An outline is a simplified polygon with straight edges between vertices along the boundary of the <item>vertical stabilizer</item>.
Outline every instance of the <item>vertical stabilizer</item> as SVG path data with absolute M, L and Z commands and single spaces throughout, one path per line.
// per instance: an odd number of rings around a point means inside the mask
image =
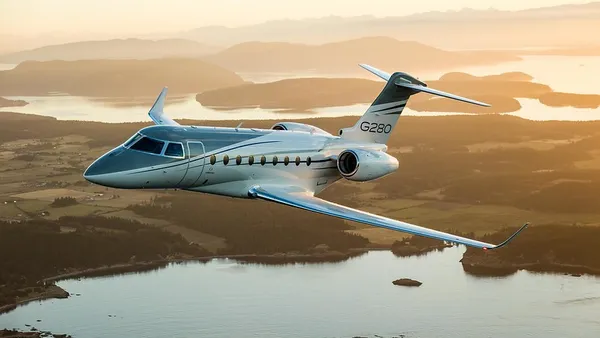
M 378 96 L 360 119 L 353 127 L 341 129 L 339 133 L 341 138 L 354 141 L 385 144 L 386 143 L 411 95 L 423 92 L 467 103 L 489 107 L 490 105 L 485 103 L 430 88 L 424 83 L 406 73 L 400 72 L 396 72 L 391 75 L 383 71 L 368 65 L 360 64 L 362 68 L 387 81 L 386 85 Z
M 357 123 L 352 127 L 340 130 L 340 136 L 345 139 L 356 141 L 360 141 L 378 143 L 386 143 L 408 101 L 409 97 L 417 92 L 411 88 L 407 88 L 396 85 L 396 81 L 403 81 L 421 86 L 425 84 L 409 75 L 401 72 L 396 72 L 390 75 L 376 69 L 373 69 L 374 74 L 384 79 L 388 78 L 387 82 L 385 86 L 378 96 Z M 370 71 L 371 69 L 365 68 Z
M 149 117 L 153 120 L 155 124 L 160 125 L 180 125 L 173 120 L 164 113 L 164 107 L 166 96 L 169 89 L 165 86 L 157 98 L 155 102 L 148 113 Z

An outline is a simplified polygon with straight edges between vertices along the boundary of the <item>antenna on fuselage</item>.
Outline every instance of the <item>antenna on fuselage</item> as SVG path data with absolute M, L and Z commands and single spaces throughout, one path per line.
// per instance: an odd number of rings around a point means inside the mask
M 240 122 L 236 127 L 237 128 L 235 128 L 237 132 L 239 127 L 240 128 L 244 122 Z

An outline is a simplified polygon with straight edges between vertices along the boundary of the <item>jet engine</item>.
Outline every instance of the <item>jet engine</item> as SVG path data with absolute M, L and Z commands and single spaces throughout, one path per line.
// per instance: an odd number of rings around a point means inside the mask
M 338 156 L 337 163 L 337 167 L 341 175 L 348 180 L 357 181 L 365 181 L 377 179 L 393 172 L 398 169 L 399 163 L 396 158 L 381 151 L 374 151 L 359 149 L 348 149 L 341 152 Z
M 311 125 L 293 122 L 281 122 L 276 124 L 271 127 L 272 130 L 289 131 L 295 131 L 306 132 L 331 136 L 331 134 L 317 127 Z

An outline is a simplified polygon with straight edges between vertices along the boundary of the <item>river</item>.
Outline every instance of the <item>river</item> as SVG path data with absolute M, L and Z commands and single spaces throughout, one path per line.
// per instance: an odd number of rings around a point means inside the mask
M 435 79 L 450 71 L 459 71 L 477 75 L 499 74 L 504 72 L 519 71 L 524 72 L 534 77 L 534 81 L 549 85 L 556 91 L 589 94 L 600 94 L 597 76 L 600 72 L 600 57 L 524 56 L 522 61 L 502 63 L 497 65 L 465 67 L 448 70 L 418 74 L 422 80 Z M 111 123 L 149 121 L 147 113 L 155 97 L 139 98 L 95 98 L 60 95 L 47 96 L 5 96 L 9 99 L 29 101 L 27 106 L 5 108 L 1 110 L 50 116 L 63 120 L 102 121 Z M 313 109 L 313 112 L 287 112 L 257 108 L 229 110 L 216 110 L 203 106 L 195 100 L 195 93 L 177 97 L 169 96 L 165 109 L 168 115 L 176 119 L 219 120 L 252 120 L 261 119 L 290 120 L 315 117 L 361 116 L 370 104 Z M 518 99 L 522 107 L 519 111 L 508 114 L 532 120 L 558 120 L 577 121 L 600 120 L 600 108 L 588 109 L 565 107 L 548 107 L 533 99 Z M 330 77 L 351 76 L 342 74 L 258 74 L 242 73 L 246 80 L 257 82 L 275 81 L 284 78 L 297 77 Z M 402 115 L 409 116 L 422 116 L 453 115 L 456 113 L 438 112 L 416 112 L 406 108 Z M 373 79 L 375 78 L 366 71 L 357 76 Z
M 340 263 L 273 266 L 239 263 L 224 259 L 203 263 L 173 264 L 157 271 L 59 282 L 68 292 L 82 294 L 61 300 L 50 300 L 28 304 L 0 317 L 0 327 L 28 329 L 24 324 L 31 324 L 39 329 L 72 334 L 76 337 L 266 337 L 342 337 L 367 336 L 419 338 L 448 337 L 581 337 L 598 338 L 600 330 L 600 278 L 588 276 L 576 277 L 559 274 L 538 274 L 521 271 L 509 277 L 485 278 L 470 276 L 463 271 L 459 261 L 464 250 L 461 246 L 419 257 L 399 258 L 387 251 L 377 251 Z M 424 283 L 418 288 L 394 286 L 391 281 L 403 277 L 414 278 Z

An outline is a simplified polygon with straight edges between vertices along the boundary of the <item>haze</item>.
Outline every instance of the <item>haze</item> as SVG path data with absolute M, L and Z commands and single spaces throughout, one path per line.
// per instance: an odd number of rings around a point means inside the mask
M 391 0 L 372 0 L 367 3 L 360 1 L 330 0 L 326 1 L 308 0 L 291 2 L 278 0 L 223 0 L 219 1 L 205 0 L 175 0 L 171 1 L 143 0 L 120 1 L 116 0 L 93 1 L 89 0 L 57 0 L 53 1 L 37 0 L 0 0 L 0 34 L 24 37 L 56 35 L 76 36 L 80 38 L 106 38 L 137 34 L 183 30 L 212 25 L 236 26 L 259 23 L 270 20 L 310 18 L 328 16 L 359 16 L 363 15 L 386 16 L 403 16 L 421 12 L 459 10 L 463 8 L 513 10 L 567 4 L 586 3 L 590 1 L 572 0 L 457 0 L 453 1 L 433 0 L 414 2 Z

